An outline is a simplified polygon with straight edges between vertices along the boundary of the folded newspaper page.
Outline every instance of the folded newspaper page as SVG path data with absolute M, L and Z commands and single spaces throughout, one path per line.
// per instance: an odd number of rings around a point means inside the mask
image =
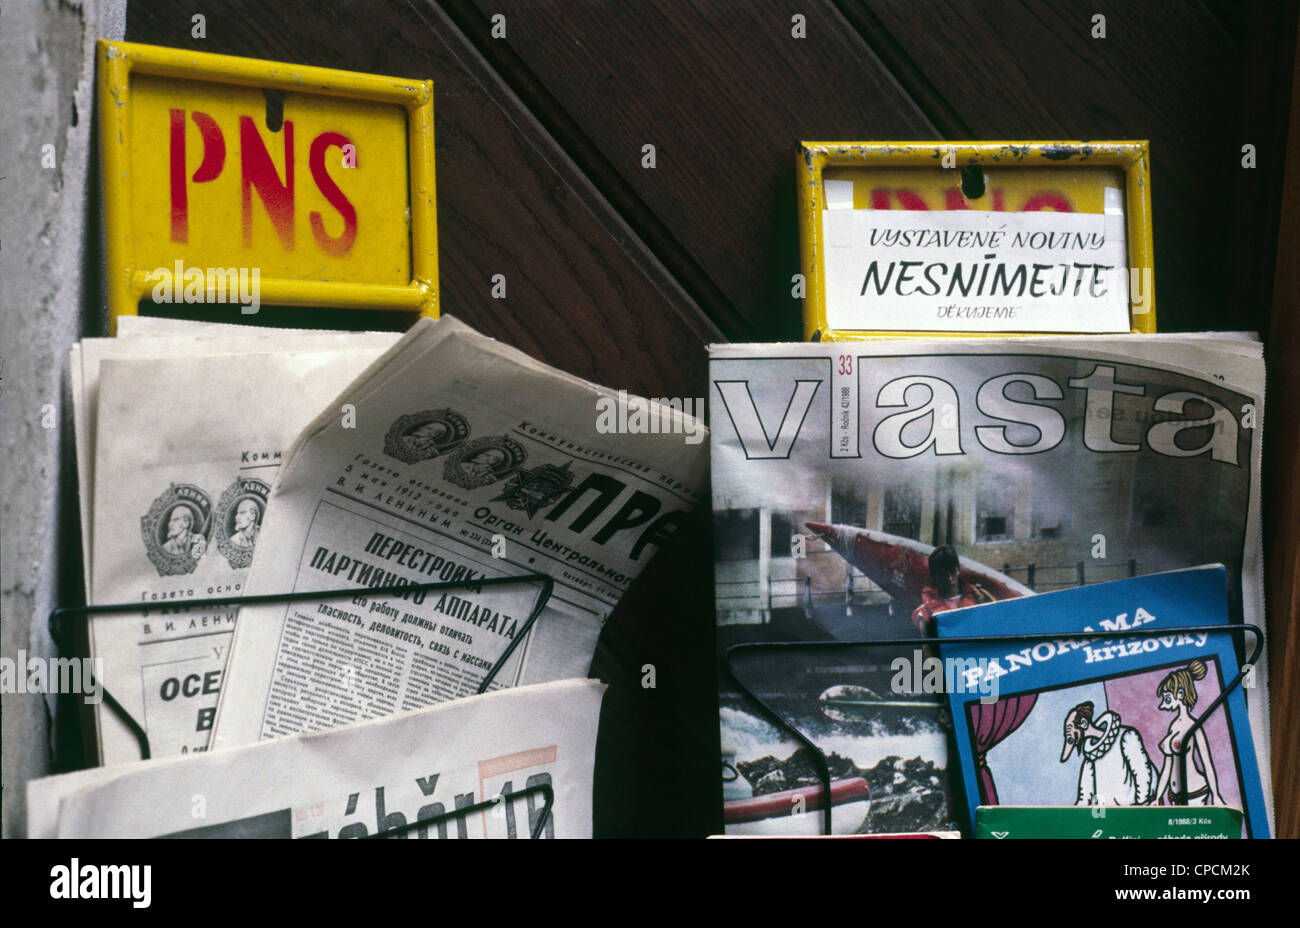
M 702 491 L 707 463 L 706 429 L 681 406 L 626 396 L 554 370 L 445 316 L 420 322 L 325 410 L 287 453 L 269 502 L 257 558 L 245 587 L 249 595 L 358 589 L 356 597 L 242 608 L 226 684 L 219 702 L 212 746 L 219 749 L 307 730 L 318 730 L 475 693 L 492 667 L 510 654 L 491 686 L 516 686 L 587 674 L 601 623 L 643 566 L 684 521 Z M 553 577 L 555 591 L 526 635 L 524 622 L 539 600 L 536 581 L 479 588 L 474 581 L 538 574 Z M 371 594 L 368 588 L 433 582 L 458 583 L 459 587 L 393 596 Z
M 28 782 L 28 837 L 122 838 L 129 837 L 356 838 L 387 832 L 401 838 L 585 838 L 592 836 L 592 787 L 596 734 L 604 685 L 594 680 L 569 680 L 497 692 L 322 733 L 306 734 L 228 751 L 99 768 Z M 457 815 L 456 811 L 494 800 L 493 805 Z
M 1260 522 L 1260 474 L 1264 372 L 1258 341 L 1227 332 L 1200 336 L 1072 336 L 957 341 L 887 339 L 849 344 L 718 345 L 711 348 L 712 477 L 719 660 L 739 643 L 921 639 L 934 636 L 935 615 L 949 609 L 1214 562 L 1227 564 L 1230 620 L 1264 627 Z M 792 651 L 762 648 L 732 652 L 735 678 L 828 755 L 835 832 L 946 830 L 964 819 L 959 781 L 949 766 L 952 724 L 945 705 L 946 680 L 931 646 L 888 645 Z M 728 833 L 817 833 L 823 828 L 822 787 L 805 746 L 719 667 L 725 822 Z M 1267 668 L 1260 662 L 1245 693 L 1265 794 L 1270 796 Z M 1240 661 L 1255 642 L 1247 633 L 1236 638 Z
M 261 339 L 222 342 L 224 349 L 264 349 L 220 354 L 213 341 L 159 337 L 86 341 L 80 354 L 86 398 L 85 443 L 78 446 L 94 464 L 81 467 L 89 486 L 87 531 L 88 603 L 141 603 L 140 613 L 92 616 L 86 625 L 91 658 L 103 660 L 103 684 L 146 731 L 154 757 L 206 748 L 234 621 L 234 609 L 178 611 L 187 600 L 241 595 L 280 456 L 302 428 L 395 338 L 297 337 L 300 344 L 335 346 L 330 350 L 266 350 L 275 342 Z M 126 724 L 102 702 L 92 709 L 96 752 L 101 764 L 140 759 L 140 746 Z

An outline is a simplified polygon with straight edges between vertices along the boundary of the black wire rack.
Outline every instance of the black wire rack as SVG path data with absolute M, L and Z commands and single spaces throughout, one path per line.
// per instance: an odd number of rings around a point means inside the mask
M 1253 669 L 1263 650 L 1263 633 L 1259 627 L 1248 624 L 1209 625 L 1109 631 L 1033 633 L 960 637 L 815 641 L 750 642 L 730 646 L 724 653 L 724 666 L 731 679 L 743 694 L 754 701 L 779 725 L 790 732 L 808 751 L 822 787 L 823 835 L 832 835 L 831 779 L 826 755 L 791 719 L 783 715 L 740 679 L 733 661 L 741 655 L 768 652 L 781 653 L 880 647 L 906 647 L 1032 643 L 1058 640 L 1140 638 L 1202 632 L 1219 634 L 1240 635 L 1248 632 L 1254 636 L 1254 646 L 1248 659 L 1218 696 L 1190 727 L 1178 752 L 1180 782 L 1187 784 L 1187 757 L 1194 744 L 1194 737 L 1214 711 L 1218 709 Z
M 536 582 L 539 587 L 538 596 L 526 620 L 479 684 L 476 695 L 486 691 L 541 615 L 553 592 L 554 582 L 550 575 L 529 572 L 518 576 L 370 587 L 183 600 L 167 604 L 166 608 L 184 610 L 283 604 L 302 601 L 322 601 L 364 594 L 373 597 L 399 596 L 413 593 L 479 589 Z M 538 838 L 547 824 L 554 802 L 554 794 L 550 784 L 538 784 L 504 797 L 495 797 L 436 816 L 376 832 L 371 838 L 390 837 L 498 806 L 503 802 L 541 793 L 544 804 L 531 833 L 531 838 Z M 159 606 L 137 603 L 58 607 L 50 613 L 48 624 L 51 637 L 61 654 L 72 653 L 63 624 L 73 618 L 103 615 L 137 615 Z M 147 731 L 110 692 L 89 675 L 88 685 L 101 691 L 103 701 L 128 728 L 137 741 L 143 761 L 151 759 L 152 753 Z

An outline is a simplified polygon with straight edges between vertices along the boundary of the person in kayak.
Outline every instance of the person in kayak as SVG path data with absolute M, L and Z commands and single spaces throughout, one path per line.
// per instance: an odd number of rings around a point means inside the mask
M 984 603 L 994 602 L 997 598 L 979 584 L 962 581 L 959 575 L 960 565 L 958 553 L 951 545 L 941 545 L 932 551 L 928 559 L 928 564 L 931 584 L 922 589 L 922 602 L 911 614 L 912 621 L 923 636 L 931 637 L 935 636 L 934 618 L 937 613 Z

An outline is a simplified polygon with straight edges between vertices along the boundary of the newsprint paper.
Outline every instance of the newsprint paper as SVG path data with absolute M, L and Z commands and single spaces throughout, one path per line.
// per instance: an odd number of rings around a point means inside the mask
M 88 603 L 141 603 L 140 613 L 92 617 L 86 625 L 91 658 L 103 658 L 103 684 L 146 731 L 154 758 L 204 749 L 208 743 L 234 622 L 234 608 L 176 612 L 186 600 L 242 595 L 244 578 L 255 552 L 266 503 L 283 451 L 331 399 L 398 338 L 394 335 L 282 333 L 224 334 L 220 337 L 175 335 L 84 340 L 72 352 Z M 102 702 L 92 709 L 96 755 L 105 764 L 140 759 L 140 746 L 125 724 Z
M 488 694 L 323 733 L 305 734 L 234 750 L 99 768 L 28 782 L 29 837 L 121 838 L 176 837 L 357 838 L 414 825 L 495 798 L 494 806 L 404 830 L 397 838 L 528 838 L 539 825 L 546 801 L 543 785 L 552 789 L 554 801 L 539 838 L 590 838 L 592 833 L 592 780 L 597 726 L 604 685 L 594 680 L 569 680 Z
M 732 645 L 757 642 L 925 638 L 933 634 L 935 614 L 951 608 L 1215 562 L 1227 564 L 1231 620 L 1264 627 L 1259 510 L 1264 368 L 1258 341 L 1235 335 L 1150 335 L 720 346 L 711 347 L 712 477 L 719 660 Z M 836 832 L 942 831 L 960 820 L 960 787 L 947 761 L 951 727 L 942 692 L 932 692 L 920 667 L 933 649 L 889 645 L 836 650 L 736 652 L 737 677 L 829 756 Z M 719 670 L 725 818 L 728 833 L 816 832 L 822 827 L 818 781 L 805 748 Z M 1245 693 L 1266 796 L 1269 765 L 1267 671 L 1261 660 Z M 808 814 L 791 816 L 789 802 L 802 792 Z
M 234 637 L 227 680 L 219 701 L 212 748 L 221 749 L 302 731 L 320 730 L 474 693 L 511 644 L 516 646 L 492 686 L 515 686 L 586 675 L 602 622 L 642 567 L 679 527 L 701 492 L 708 460 L 705 427 L 680 408 L 611 391 L 557 371 L 446 316 L 420 322 L 325 409 L 284 456 L 246 586 L 249 595 L 358 588 L 356 597 L 242 608 Z M 540 592 L 536 582 L 477 588 L 472 581 L 540 572 L 554 578 L 554 593 L 527 635 L 522 627 Z M 372 596 L 366 588 L 434 582 L 464 582 L 465 587 L 393 596 Z M 614 405 L 631 403 L 641 418 L 600 415 Z M 647 426 L 619 430 L 620 421 Z

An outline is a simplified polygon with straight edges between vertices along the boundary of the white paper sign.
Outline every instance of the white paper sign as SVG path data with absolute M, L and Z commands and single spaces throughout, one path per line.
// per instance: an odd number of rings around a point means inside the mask
M 996 212 L 969 210 L 917 211 L 840 209 L 822 211 L 827 320 L 833 330 L 869 330 L 971 332 L 1052 332 L 1117 333 L 1130 331 L 1128 276 L 1123 211 L 1110 209 L 1104 214 L 1048 212 Z

